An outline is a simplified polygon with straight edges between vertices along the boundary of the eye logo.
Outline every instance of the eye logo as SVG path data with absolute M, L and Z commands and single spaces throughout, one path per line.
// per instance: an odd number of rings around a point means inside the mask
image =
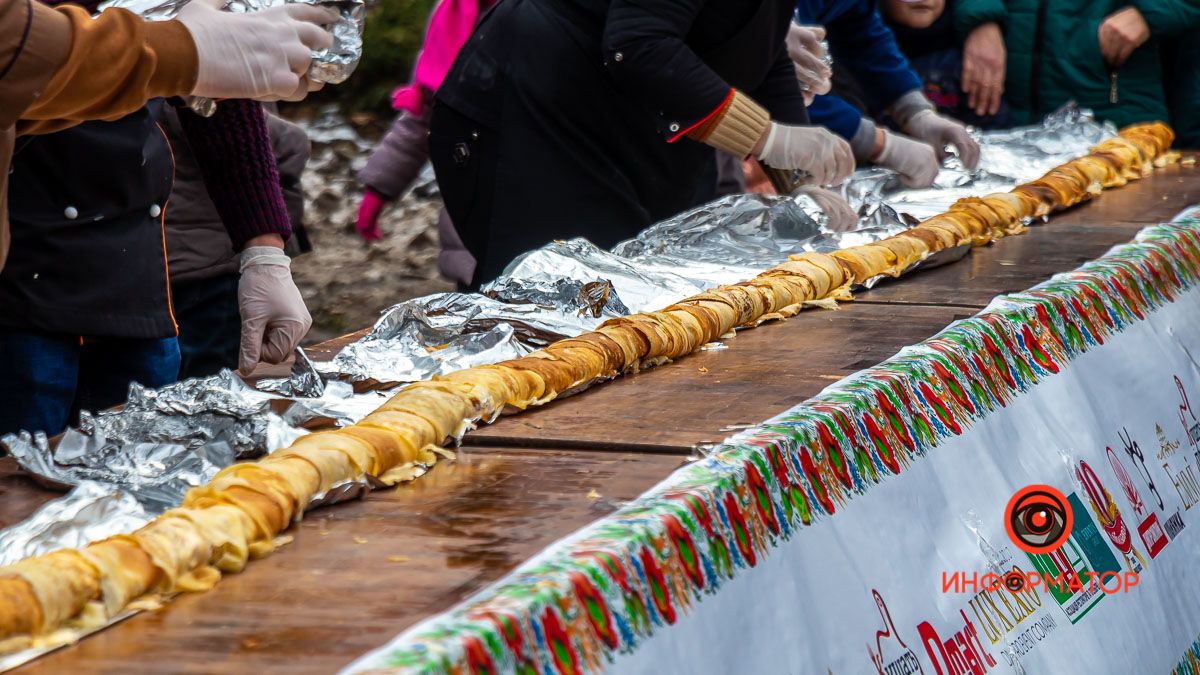
M 1066 540 L 1072 531 L 1073 515 L 1069 504 L 1061 492 L 1049 485 L 1030 485 L 1020 490 L 1009 500 L 1005 514 L 1005 522 L 1007 533 L 1019 549 L 1034 554 L 1046 554 L 1057 550 Z

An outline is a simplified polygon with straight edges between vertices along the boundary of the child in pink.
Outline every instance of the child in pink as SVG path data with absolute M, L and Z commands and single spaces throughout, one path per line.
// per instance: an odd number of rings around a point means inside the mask
M 434 94 L 444 79 L 459 51 L 471 36 L 478 21 L 496 0 L 441 0 L 432 13 L 422 50 L 418 57 L 411 84 L 397 89 L 393 95 L 392 106 L 400 113 L 357 177 L 364 187 L 363 199 L 358 212 L 356 230 L 365 241 L 374 241 L 381 238 L 378 221 L 382 209 L 389 202 L 400 197 L 409 189 L 429 157 L 428 130 Z M 439 259 L 439 269 L 446 276 L 463 284 L 470 283 L 476 262 L 463 245 L 444 210 L 439 215 L 438 228 L 442 249 Z

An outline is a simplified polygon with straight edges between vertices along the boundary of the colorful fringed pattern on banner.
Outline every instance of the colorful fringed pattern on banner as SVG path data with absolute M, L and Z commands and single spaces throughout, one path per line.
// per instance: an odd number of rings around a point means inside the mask
M 560 542 L 472 600 L 417 627 L 356 667 L 394 668 L 405 672 L 520 673 L 579 673 L 601 669 L 615 653 L 636 649 L 641 639 L 674 622 L 728 580 L 754 566 L 782 540 L 797 535 L 816 520 L 833 516 L 845 503 L 886 478 L 900 473 L 942 440 L 960 434 L 1078 356 L 1155 311 L 1200 280 L 1200 219 L 1189 218 L 1144 229 L 1133 243 L 1114 248 L 1106 256 L 1024 292 L 997 298 L 987 309 L 880 364 L 837 383 L 809 401 L 726 442 L 707 457 L 684 468 L 618 512 Z M 1176 672 L 1195 673 L 1193 652 Z
M 1170 675 L 1200 675 L 1200 637 L 1196 638 L 1188 650 L 1183 656 L 1178 664 Z

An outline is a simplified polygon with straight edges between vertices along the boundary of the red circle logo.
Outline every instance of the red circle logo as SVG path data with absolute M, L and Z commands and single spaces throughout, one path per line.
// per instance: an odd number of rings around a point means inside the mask
M 1065 496 L 1059 490 L 1047 485 L 1030 485 L 1016 492 L 1009 501 L 1005 513 L 1005 524 L 1007 533 L 1017 547 L 1029 553 L 1044 554 L 1058 549 L 1070 535 L 1073 524 L 1073 513 Z

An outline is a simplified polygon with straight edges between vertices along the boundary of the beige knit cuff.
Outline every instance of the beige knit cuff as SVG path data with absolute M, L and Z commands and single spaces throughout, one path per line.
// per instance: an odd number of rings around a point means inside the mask
M 712 120 L 687 135 L 693 138 L 739 158 L 749 157 L 762 135 L 770 128 L 770 114 L 748 96 L 735 89 L 727 104 Z

